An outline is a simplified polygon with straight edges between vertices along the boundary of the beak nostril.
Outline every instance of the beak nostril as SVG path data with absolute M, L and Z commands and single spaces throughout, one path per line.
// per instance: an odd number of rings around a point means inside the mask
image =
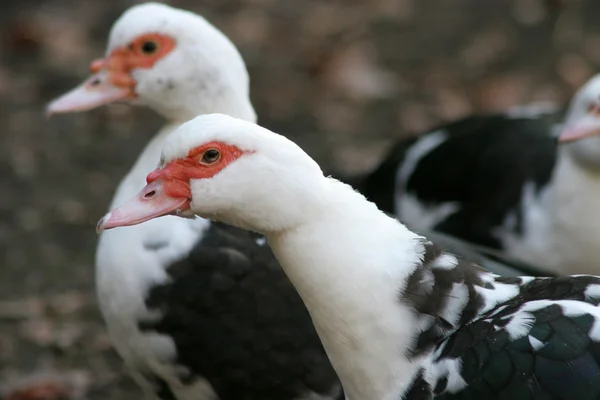
M 145 194 L 144 197 L 144 198 L 149 199 L 155 196 L 156 192 L 157 191 L 153 190 L 152 191 Z
M 98 86 L 101 82 L 99 78 L 96 78 L 90 82 L 90 85 L 93 86 Z

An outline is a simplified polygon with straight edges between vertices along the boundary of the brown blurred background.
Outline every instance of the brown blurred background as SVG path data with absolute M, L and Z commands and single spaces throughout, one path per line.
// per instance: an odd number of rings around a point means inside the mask
M 372 168 L 392 141 L 473 112 L 493 111 L 540 100 L 564 105 L 577 88 L 600 66 L 600 2 L 596 0 L 210 0 L 199 1 L 181 0 L 167 3 L 203 14 L 237 44 L 250 70 L 253 99 L 261 124 L 293 138 L 327 169 L 356 175 Z M 150 111 L 117 105 L 82 114 L 44 118 L 44 103 L 79 83 L 87 75 L 90 61 L 102 54 L 111 24 L 127 7 L 139 2 L 122 0 L 23 0 L 3 3 L 0 9 L 0 272 L 0 394 L 26 379 L 47 376 L 59 386 L 65 383 L 87 398 L 115 400 L 139 398 L 139 392 L 123 373 L 121 363 L 111 350 L 95 303 L 93 259 L 96 241 L 95 222 L 106 210 L 114 189 L 162 121 Z

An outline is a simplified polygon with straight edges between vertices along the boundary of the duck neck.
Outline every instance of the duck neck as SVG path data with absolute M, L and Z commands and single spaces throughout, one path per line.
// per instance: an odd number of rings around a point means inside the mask
M 331 196 L 320 192 L 322 209 L 310 213 L 316 217 L 293 228 L 267 236 L 274 253 L 307 306 L 325 349 L 341 380 L 348 398 L 353 400 L 396 399 L 410 384 L 417 372 L 418 364 L 406 357 L 417 333 L 415 312 L 400 301 L 399 294 L 404 287 L 408 277 L 416 268 L 423 247 L 417 236 L 395 220 L 387 217 L 361 195 L 341 183 L 331 180 L 330 188 Z
M 600 234 L 600 214 L 594 211 L 597 207 L 597 200 L 600 196 L 600 170 L 581 162 L 572 148 L 560 147 L 552 181 L 546 192 L 540 199 L 541 206 L 545 209 L 544 218 L 540 223 L 548 225 L 545 229 L 545 236 L 549 239 L 540 244 L 547 243 L 551 255 L 556 251 L 555 264 L 550 266 L 558 272 L 581 273 L 593 273 L 594 260 L 598 260 L 597 245 Z M 563 272 L 564 265 L 569 265 L 570 270 Z
M 600 196 L 600 169 L 591 167 L 586 163 L 581 161 L 571 149 L 560 147 L 556 165 L 549 191 L 550 207 L 553 213 L 558 213 L 555 217 L 562 218 L 566 213 L 574 216 L 582 213 L 588 215 L 583 219 L 589 219 L 590 215 L 597 214 L 593 210 L 595 209 L 597 196 Z
M 197 101 L 191 100 L 183 106 L 169 112 L 161 113 L 166 117 L 170 124 L 181 124 L 190 120 L 200 115 L 217 113 L 227 115 L 252 122 L 256 122 L 257 118 L 255 111 L 248 96 L 239 96 L 233 91 L 230 93 L 223 93 L 219 96 L 215 96 L 209 99 L 204 98 Z
M 252 105 L 248 88 L 222 82 L 218 84 L 214 83 L 196 91 L 188 91 L 181 93 L 166 93 L 162 96 L 155 96 L 151 98 L 146 98 L 141 104 L 153 109 L 169 121 L 170 124 L 183 123 L 188 121 L 200 115 L 217 113 L 227 115 L 252 122 L 256 122 L 257 118 L 256 113 Z

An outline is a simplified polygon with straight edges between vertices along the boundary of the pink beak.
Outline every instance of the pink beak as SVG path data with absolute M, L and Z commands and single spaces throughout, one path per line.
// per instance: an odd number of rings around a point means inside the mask
M 577 122 L 566 127 L 560 134 L 558 138 L 558 142 L 561 143 L 571 142 L 595 135 L 600 135 L 600 116 L 587 114 Z
M 92 75 L 76 88 L 70 91 L 54 100 L 47 106 L 46 115 L 51 116 L 52 114 L 85 111 L 113 102 L 130 98 L 132 94 L 131 89 L 125 87 L 121 88 L 114 85 L 110 82 L 110 72 L 106 70 L 101 71 Z
M 136 197 L 119 207 L 106 214 L 98 223 L 96 231 L 99 233 L 106 229 L 111 229 L 117 227 L 136 225 L 158 217 L 175 213 L 179 211 L 183 211 L 189 209 L 189 199 L 185 198 L 174 198 L 167 195 L 164 189 L 164 181 L 160 180 L 156 180 L 143 188 Z

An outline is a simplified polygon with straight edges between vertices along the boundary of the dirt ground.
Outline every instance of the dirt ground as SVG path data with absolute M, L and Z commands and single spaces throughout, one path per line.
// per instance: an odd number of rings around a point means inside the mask
M 593 0 L 364 0 L 360 1 L 286 0 L 182 0 L 168 3 L 202 13 L 238 45 L 250 69 L 253 101 L 263 125 L 293 138 L 326 168 L 353 174 L 370 170 L 392 141 L 472 112 L 492 111 L 540 100 L 563 104 L 600 65 L 600 2 Z M 110 347 L 95 301 L 93 260 L 96 242 L 95 222 L 105 212 L 114 189 L 145 144 L 159 128 L 162 120 L 150 111 L 123 106 L 111 106 L 83 114 L 44 118 L 44 104 L 86 77 L 90 60 L 102 54 L 111 23 L 134 2 L 122 0 L 22 0 L 3 4 L 0 14 L 0 355 L 0 394 L 5 397 L 19 385 L 32 385 L 28 380 L 46 377 L 55 385 L 45 397 L 24 397 L 20 400 L 47 399 L 65 384 L 73 389 L 73 398 L 120 400 L 139 398 L 139 392 L 123 373 L 121 363 Z

